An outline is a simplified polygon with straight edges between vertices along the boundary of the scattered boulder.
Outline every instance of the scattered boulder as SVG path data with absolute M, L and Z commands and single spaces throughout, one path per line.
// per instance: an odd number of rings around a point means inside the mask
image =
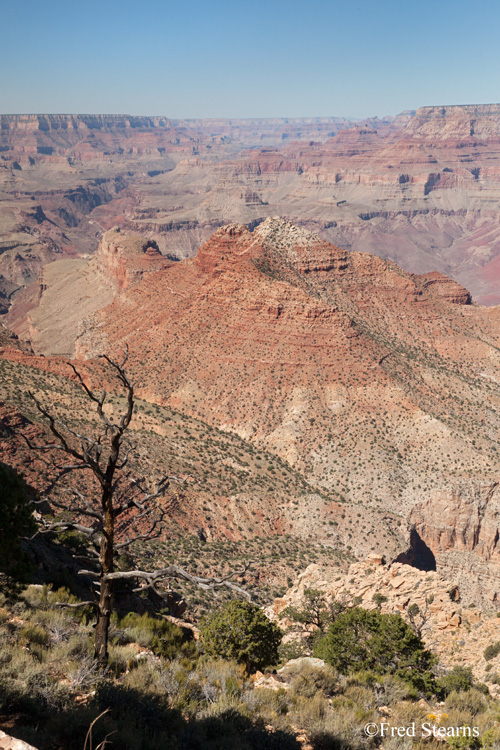
M 23 741 L 19 739 L 14 738 L 8 735 L 2 731 L 0 731 L 0 750 L 37 750 L 34 746 L 30 745 Z

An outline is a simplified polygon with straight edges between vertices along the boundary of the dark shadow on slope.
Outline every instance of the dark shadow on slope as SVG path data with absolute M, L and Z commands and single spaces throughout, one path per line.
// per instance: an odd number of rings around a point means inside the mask
M 411 566 L 423 571 L 436 571 L 436 560 L 432 551 L 422 539 L 414 527 L 410 532 L 410 546 L 407 551 L 402 553 L 396 558 L 395 562 L 411 565 Z
M 169 707 L 166 697 L 106 682 L 98 688 L 96 696 L 88 706 L 64 708 L 30 704 L 29 696 L 18 696 L 17 705 L 12 701 L 10 707 L 16 709 L 17 724 L 11 730 L 13 735 L 33 743 L 40 750 L 52 750 L 55 746 L 61 750 L 82 750 L 89 726 L 104 710 L 109 709 L 94 725 L 92 747 L 96 748 L 108 736 L 109 747 L 118 750 L 237 750 L 300 750 L 301 745 L 291 730 L 267 728 L 262 721 L 254 721 L 234 708 L 226 708 L 209 716 L 197 718 L 188 716 L 188 705 L 185 711 Z

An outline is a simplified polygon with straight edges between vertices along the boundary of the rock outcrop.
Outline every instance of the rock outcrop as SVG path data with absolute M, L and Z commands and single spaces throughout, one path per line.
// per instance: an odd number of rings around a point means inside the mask
M 435 571 L 425 572 L 401 563 L 384 564 L 382 555 L 373 554 L 364 561 L 351 565 L 347 571 L 311 565 L 305 570 L 285 596 L 276 600 L 265 612 L 286 630 L 293 622 L 287 618 L 285 610 L 289 605 L 299 609 L 303 605 L 305 589 L 313 589 L 323 592 L 326 600 L 342 602 L 346 606 L 360 606 L 366 609 L 380 608 L 381 613 L 399 613 L 405 620 L 410 621 L 409 608 L 416 604 L 423 616 L 413 616 L 414 625 L 421 628 L 423 641 L 438 655 L 442 665 L 448 668 L 458 665 L 472 668 L 476 679 L 488 682 L 500 668 L 500 655 L 488 661 L 483 654 L 485 647 L 498 640 L 498 619 L 494 613 L 464 606 L 461 588 L 454 579 L 447 579 Z M 500 689 L 496 684 L 490 684 L 490 690 L 496 695 Z
M 140 280 L 145 273 L 151 273 L 169 266 L 170 262 L 163 258 L 156 243 L 141 236 L 122 233 L 117 227 L 103 234 L 95 259 L 95 266 L 104 278 L 114 282 L 119 293 L 132 284 Z
M 10 736 L 0 730 L 0 750 L 36 750 L 35 747 L 23 741 Z

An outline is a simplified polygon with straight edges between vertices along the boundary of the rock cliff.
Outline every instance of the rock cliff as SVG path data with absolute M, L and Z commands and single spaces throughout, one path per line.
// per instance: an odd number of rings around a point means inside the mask
M 425 544 L 435 558 L 437 568 L 457 580 L 466 597 L 470 600 L 483 601 L 486 605 L 497 604 L 499 600 L 498 580 L 500 559 L 500 495 L 497 482 L 489 484 L 468 484 L 431 492 L 429 498 L 414 507 L 408 517 L 412 533 L 412 545 L 409 552 L 410 559 L 416 555 L 418 542 Z

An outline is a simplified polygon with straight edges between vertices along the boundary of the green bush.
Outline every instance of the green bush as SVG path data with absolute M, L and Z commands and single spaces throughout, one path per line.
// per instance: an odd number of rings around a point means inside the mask
M 201 622 L 201 637 L 205 652 L 211 656 L 234 660 L 245 665 L 248 673 L 275 664 L 278 660 L 278 648 L 281 642 L 282 634 L 281 630 L 267 618 L 260 608 L 253 604 L 234 600 Z
M 432 671 L 436 658 L 424 646 L 423 642 L 400 616 L 395 614 L 382 614 L 377 610 L 371 611 L 356 607 L 344 611 L 331 625 L 327 633 L 321 640 L 315 650 L 315 656 L 321 657 L 342 674 L 363 670 L 372 670 L 380 674 L 390 673 L 403 679 L 427 694 L 432 693 L 435 689 L 435 683 Z
M 446 698 L 445 705 L 445 711 L 450 714 L 452 711 L 467 712 L 473 716 L 485 710 L 487 705 L 487 697 L 480 691 L 474 688 L 466 692 L 453 692 Z
M 500 652 L 500 641 L 492 644 L 488 645 L 484 651 L 484 656 L 485 660 L 489 661 L 497 656 Z
M 120 627 L 125 629 L 125 642 L 137 642 L 142 646 L 151 650 L 158 656 L 171 659 L 181 653 L 185 656 L 192 657 L 196 654 L 196 647 L 193 641 L 187 641 L 181 629 L 167 620 L 153 617 L 147 614 L 139 615 L 130 611 L 120 622 Z
M 28 624 L 22 628 L 19 635 L 21 643 L 25 643 L 28 645 L 36 645 L 45 647 L 49 647 L 50 639 L 48 632 L 41 626 L 34 624 Z
M 471 689 L 474 681 L 471 668 L 466 668 L 462 666 L 455 666 L 454 668 L 438 681 L 438 686 L 445 697 L 454 691 L 459 692 L 467 691 Z

